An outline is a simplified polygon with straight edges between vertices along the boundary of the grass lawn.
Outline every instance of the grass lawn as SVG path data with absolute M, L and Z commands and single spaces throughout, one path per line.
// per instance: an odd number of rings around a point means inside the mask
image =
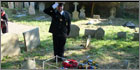
M 99 65 L 99 69 L 100 68 L 119 68 L 119 64 L 118 66 L 113 66 L 113 63 L 117 65 L 125 60 L 129 60 L 131 64 L 132 63 L 138 64 L 139 56 L 139 42 L 137 41 L 132 41 L 133 37 L 134 30 L 126 27 L 123 27 L 119 25 L 109 25 L 105 24 L 103 25 L 99 23 L 91 25 L 83 25 L 83 23 L 87 23 L 90 18 L 86 18 L 88 19 L 76 21 L 72 21 L 72 24 L 78 25 L 80 28 L 80 36 L 75 38 L 67 38 L 67 42 L 65 46 L 65 55 L 69 57 L 66 58 L 70 59 L 74 59 L 78 61 L 79 61 L 86 58 L 89 54 L 90 58 L 90 59 L 94 59 Z M 4 69 L 19 69 L 23 63 L 25 58 L 29 57 L 37 59 L 36 60 L 36 64 L 38 68 L 42 68 L 42 64 L 43 60 L 46 60 L 52 57 L 53 57 L 53 48 L 51 32 L 50 34 L 48 31 L 50 25 L 50 21 L 36 21 L 31 18 L 36 17 L 34 16 L 30 16 L 18 18 L 14 18 L 10 16 L 9 19 L 11 21 L 15 23 L 27 25 L 32 26 L 38 26 L 40 31 L 40 34 L 41 46 L 39 46 L 31 52 L 26 52 L 22 49 L 21 55 L 13 57 L 4 57 L 2 61 L 1 62 L 1 68 Z M 91 43 L 89 47 L 87 49 L 83 49 L 83 47 L 79 46 L 84 42 L 86 41 L 86 37 L 82 37 L 84 36 L 84 31 L 86 28 L 91 29 L 97 29 L 98 27 L 102 27 L 105 31 L 105 35 L 103 40 L 97 40 L 93 38 L 91 39 Z M 119 31 L 123 31 L 127 33 L 127 38 L 125 39 L 117 39 L 117 32 L 121 32 Z M 124 19 L 125 21 L 130 20 L 131 20 L 136 24 L 138 25 L 138 20 L 136 19 Z M 21 35 L 20 40 L 22 43 L 23 41 L 23 39 Z M 45 67 L 46 69 L 51 68 L 46 65 Z M 136 27 L 137 31 L 139 30 L 138 26 L 137 28 Z M 60 62 L 58 66 L 62 64 Z M 36 15 L 39 16 L 41 15 Z M 103 23 L 102 21 L 101 23 Z M 21 47 L 23 47 L 22 45 Z

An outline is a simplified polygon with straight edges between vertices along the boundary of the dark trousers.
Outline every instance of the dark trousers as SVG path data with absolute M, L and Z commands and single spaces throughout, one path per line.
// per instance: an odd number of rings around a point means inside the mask
M 2 33 L 7 33 L 8 32 L 8 28 L 7 27 L 3 27 L 2 29 Z
M 66 41 L 66 37 L 63 35 L 53 34 L 53 46 L 54 52 L 54 56 L 59 55 L 57 56 L 63 57 L 64 55 L 64 48 Z
M 8 23 L 6 22 L 2 22 L 1 20 L 1 27 L 2 33 L 7 33 L 8 31 Z

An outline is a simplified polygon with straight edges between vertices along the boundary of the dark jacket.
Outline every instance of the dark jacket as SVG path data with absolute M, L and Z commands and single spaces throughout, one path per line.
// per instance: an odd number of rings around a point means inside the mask
M 57 10 L 52 8 L 52 6 L 50 6 L 50 7 L 44 10 L 44 12 L 52 17 L 52 19 L 49 31 L 50 32 L 54 34 L 60 34 L 58 35 L 65 34 L 69 35 L 70 31 L 70 29 L 71 21 L 69 13 L 67 11 L 63 11 L 65 12 L 61 15 Z
M 3 21 L 1 21 L 1 28 L 7 27 L 8 23 L 8 16 L 5 12 L 5 11 L 1 9 L 1 19 L 3 19 Z

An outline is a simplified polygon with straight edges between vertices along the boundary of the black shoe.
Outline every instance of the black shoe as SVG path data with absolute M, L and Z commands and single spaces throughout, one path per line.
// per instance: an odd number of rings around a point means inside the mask
M 58 62 L 62 62 L 63 60 L 64 59 L 58 58 Z M 56 58 L 54 58 L 52 62 L 56 62 Z
M 62 62 L 64 60 L 62 58 L 58 58 L 58 62 Z
M 67 58 L 67 56 L 62 56 L 63 58 Z

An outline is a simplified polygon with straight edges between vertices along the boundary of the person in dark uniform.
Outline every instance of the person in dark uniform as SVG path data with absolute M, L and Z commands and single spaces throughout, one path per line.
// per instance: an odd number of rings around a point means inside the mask
M 49 32 L 52 33 L 53 39 L 53 44 L 54 48 L 53 46 L 54 52 L 54 56 L 57 56 L 55 55 L 62 57 L 64 57 L 64 48 L 66 41 L 66 37 L 69 35 L 70 31 L 71 20 L 70 16 L 68 12 L 63 10 L 64 6 L 63 7 L 63 3 L 57 3 L 56 1 L 56 3 L 52 5 L 48 8 L 45 9 L 44 12 L 45 13 L 51 16 L 52 18 L 51 24 L 50 27 Z M 60 59 L 59 57 L 58 61 L 62 61 L 61 57 Z
M 1 27 L 2 33 L 7 33 L 8 31 L 8 16 L 2 8 L 1 9 Z

